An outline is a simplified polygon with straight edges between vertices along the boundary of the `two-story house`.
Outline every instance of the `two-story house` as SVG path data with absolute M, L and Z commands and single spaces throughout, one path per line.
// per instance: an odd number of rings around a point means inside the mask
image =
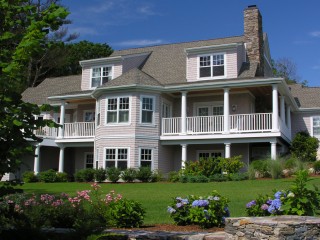
M 27 89 L 23 94 L 23 100 L 38 104 L 49 103 L 59 107 L 59 112 L 47 112 L 38 117 L 55 120 L 64 127 L 58 129 L 42 128 L 36 134 L 44 138 L 43 142 L 35 144 L 35 157 L 26 158 L 20 172 L 30 169 L 36 173 L 52 168 L 62 172 L 73 173 L 79 169 L 115 166 L 122 169 L 149 166 L 164 173 L 182 168 L 186 161 L 191 161 L 201 158 L 221 156 L 228 158 L 232 156 L 242 155 L 242 159 L 247 165 L 250 160 L 269 155 L 275 160 L 281 152 L 286 152 L 294 133 L 301 130 L 308 130 L 314 135 L 320 134 L 320 117 L 313 117 L 320 114 L 320 98 L 315 93 L 315 99 L 309 103 L 302 92 L 311 90 L 298 85 L 288 86 L 284 80 L 272 76 L 271 60 L 267 35 L 262 31 L 262 18 L 257 6 L 250 6 L 244 10 L 244 34 L 239 36 L 138 48 L 116 51 L 109 58 L 93 59 L 81 61 L 82 75 L 46 79 L 37 87 Z M 314 92 L 320 93 L 317 88 Z

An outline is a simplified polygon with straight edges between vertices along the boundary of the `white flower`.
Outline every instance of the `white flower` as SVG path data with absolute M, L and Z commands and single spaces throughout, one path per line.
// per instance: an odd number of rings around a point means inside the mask
M 292 196 L 292 198 L 295 197 L 294 193 L 291 192 L 286 196 L 291 198 Z

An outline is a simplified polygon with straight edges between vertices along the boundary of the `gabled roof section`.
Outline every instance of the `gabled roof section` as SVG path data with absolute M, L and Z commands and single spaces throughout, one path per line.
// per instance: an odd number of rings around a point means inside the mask
M 288 85 L 289 89 L 290 89 L 293 96 L 296 101 L 299 108 L 320 108 L 320 87 L 307 87 L 300 84 L 290 84 L 292 85 Z
M 243 36 L 237 36 L 233 37 L 223 38 L 218 39 L 206 40 L 189 42 L 172 44 L 168 44 L 156 46 L 129 49 L 125 50 L 115 51 L 110 57 L 123 56 L 133 54 L 137 54 L 147 52 L 152 52 L 148 58 L 141 68 L 143 72 L 149 75 L 153 78 L 158 80 L 162 85 L 179 83 L 183 83 L 187 82 L 186 77 L 186 54 L 185 49 L 192 48 L 210 46 L 228 44 L 236 43 L 240 43 L 244 41 Z
M 61 95 L 65 93 L 77 92 L 81 92 L 81 75 L 73 75 L 71 76 L 60 77 L 54 78 L 48 78 L 46 79 L 36 87 L 26 89 L 22 94 L 22 99 L 23 101 L 33 103 L 38 105 L 51 103 L 48 99 L 49 96 L 57 95 Z
M 99 89 L 104 88 L 122 86 L 161 86 L 162 84 L 158 81 L 149 75 L 137 68 L 134 68 L 116 78 L 110 81 L 99 87 L 98 86 Z

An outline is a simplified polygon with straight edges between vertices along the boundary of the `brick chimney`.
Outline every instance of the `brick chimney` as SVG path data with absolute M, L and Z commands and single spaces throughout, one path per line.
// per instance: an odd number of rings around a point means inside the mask
M 262 21 L 262 17 L 259 10 L 256 5 L 252 5 L 247 7 L 244 11 L 244 35 L 246 46 L 247 60 L 250 64 L 257 63 L 258 65 L 256 76 L 264 76 L 264 63 L 263 38 Z

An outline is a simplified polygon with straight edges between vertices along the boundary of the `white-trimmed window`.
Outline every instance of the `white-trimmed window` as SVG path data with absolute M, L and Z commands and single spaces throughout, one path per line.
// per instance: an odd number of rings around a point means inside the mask
M 107 124 L 122 123 L 127 123 L 129 122 L 129 118 L 130 102 L 129 97 L 118 97 L 116 98 L 111 98 L 107 99 L 106 122 Z
M 106 168 L 113 167 L 115 167 L 121 169 L 127 169 L 128 164 L 129 160 L 129 148 L 106 148 L 105 151 L 105 159 L 106 165 L 105 163 Z
M 215 54 L 199 56 L 199 78 L 208 78 L 221 77 L 225 76 L 225 54 L 221 53 L 217 53 L 219 54 Z
M 312 133 L 311 135 L 319 139 L 320 139 L 320 116 L 313 116 L 312 119 Z
M 94 122 L 95 120 L 95 111 L 93 110 L 85 110 L 83 114 L 84 118 L 83 116 L 84 122 Z
M 172 109 L 171 104 L 167 103 L 168 102 L 163 102 L 162 105 L 162 118 L 168 118 L 172 117 Z
M 140 166 L 143 167 L 149 167 L 151 170 L 152 166 L 153 154 L 153 150 L 148 148 L 140 148 Z
M 85 168 L 93 168 L 94 158 L 94 157 L 93 153 L 85 153 Z
M 202 159 L 215 158 L 219 157 L 223 157 L 224 155 L 222 150 L 201 150 L 197 151 L 197 154 L 198 160 Z
M 91 70 L 91 88 L 94 88 L 104 84 L 105 83 L 112 79 L 112 66 L 103 66 L 101 67 L 93 67 Z
M 142 96 L 141 99 L 141 123 L 153 124 L 154 118 L 154 108 L 155 98 L 153 97 L 146 96 Z

